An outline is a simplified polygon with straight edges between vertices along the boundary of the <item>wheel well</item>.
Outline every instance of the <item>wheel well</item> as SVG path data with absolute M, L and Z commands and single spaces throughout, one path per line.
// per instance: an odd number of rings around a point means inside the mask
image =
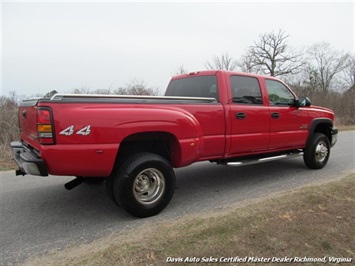
M 317 124 L 314 130 L 314 133 L 322 133 L 324 134 L 328 137 L 330 144 L 332 140 L 332 136 L 331 131 L 332 125 L 328 123 L 319 123 L 321 124 Z
M 173 166 L 180 156 L 181 152 L 179 143 L 177 139 L 173 134 L 165 132 L 144 132 L 142 133 L 137 133 L 129 136 L 124 139 L 120 144 L 116 159 L 115 168 L 122 164 L 126 159 L 134 154 L 141 152 L 149 152 L 160 155 L 169 161 Z

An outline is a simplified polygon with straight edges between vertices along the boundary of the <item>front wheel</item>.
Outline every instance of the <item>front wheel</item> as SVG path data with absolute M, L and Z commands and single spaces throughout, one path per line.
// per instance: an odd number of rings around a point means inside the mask
M 122 207 L 129 213 L 137 217 L 147 217 L 155 215 L 162 211 L 168 204 L 173 196 L 175 183 L 175 174 L 169 162 L 163 157 L 159 155 L 151 153 L 138 153 L 128 158 L 119 169 L 113 179 L 113 195 L 118 204 Z
M 312 169 L 320 169 L 324 167 L 327 163 L 329 158 L 330 152 L 330 144 L 329 140 L 327 136 L 321 133 L 315 133 L 312 138 L 309 144 L 306 148 L 303 155 L 304 161 L 307 166 Z

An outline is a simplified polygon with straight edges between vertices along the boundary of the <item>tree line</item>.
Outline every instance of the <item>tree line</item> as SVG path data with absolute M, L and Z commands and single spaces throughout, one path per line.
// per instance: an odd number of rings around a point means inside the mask
M 302 50 L 298 50 L 288 44 L 289 35 L 283 30 L 279 30 L 261 34 L 257 40 L 248 48 L 240 58 L 236 59 L 225 53 L 214 57 L 205 63 L 206 69 L 219 69 L 267 75 L 280 78 L 284 81 L 300 96 L 307 96 L 311 98 L 313 104 L 318 105 L 332 109 L 335 113 L 336 119 L 336 123 L 340 125 L 355 125 L 355 55 L 342 51 L 335 50 L 328 42 L 320 42 L 312 45 Z M 180 66 L 177 70 L 177 74 L 186 73 L 187 71 L 184 66 Z
M 252 45 L 246 49 L 245 53 L 238 59 L 234 59 L 227 53 L 215 57 L 204 64 L 207 69 L 221 69 L 233 71 L 238 70 L 242 72 L 267 75 L 281 78 L 292 86 L 306 88 L 312 91 L 317 90 L 326 93 L 332 90 L 344 92 L 348 90 L 354 85 L 355 71 L 355 55 L 346 52 L 334 50 L 328 42 L 320 42 L 302 50 L 298 50 L 288 44 L 289 35 L 281 29 L 276 32 L 274 31 L 260 35 L 258 40 L 254 41 Z

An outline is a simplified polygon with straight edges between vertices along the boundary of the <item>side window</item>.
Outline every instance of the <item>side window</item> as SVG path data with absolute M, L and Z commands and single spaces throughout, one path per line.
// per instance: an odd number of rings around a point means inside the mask
M 280 82 L 272 80 L 265 80 L 266 86 L 267 88 L 270 105 L 275 106 L 275 105 L 286 106 L 292 106 L 294 103 L 295 98 L 294 96 L 286 86 Z
M 231 82 L 232 98 L 233 103 L 244 104 L 256 104 L 261 105 L 263 104 L 261 92 L 259 84 L 257 78 L 244 76 L 231 76 L 230 81 Z

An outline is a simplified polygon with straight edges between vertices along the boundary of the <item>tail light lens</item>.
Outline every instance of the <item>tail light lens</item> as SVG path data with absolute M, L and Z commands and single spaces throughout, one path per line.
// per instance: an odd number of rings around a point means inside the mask
M 49 144 L 55 144 L 54 130 L 52 113 L 50 108 L 44 107 L 40 107 L 37 111 L 37 132 L 39 143 L 48 145 Z

